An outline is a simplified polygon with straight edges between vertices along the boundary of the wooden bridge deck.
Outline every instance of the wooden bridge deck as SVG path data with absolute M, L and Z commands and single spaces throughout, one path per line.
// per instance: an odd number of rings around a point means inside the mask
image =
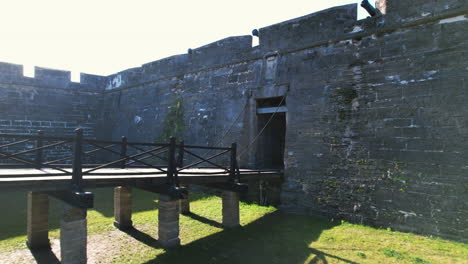
M 71 175 L 65 175 L 52 169 L 11 168 L 6 169 L 0 169 L 0 190 L 16 190 L 45 191 L 64 190 L 70 188 Z M 166 174 L 154 169 L 148 168 L 127 168 L 123 169 L 115 168 L 104 168 L 95 173 L 91 173 L 88 175 L 83 175 L 83 188 L 108 187 L 130 185 L 135 185 L 145 183 L 153 185 L 165 184 L 166 178 Z M 181 184 L 201 184 L 226 182 L 230 173 L 220 169 L 210 168 L 193 168 L 185 170 L 177 178 Z M 281 179 L 283 174 L 278 170 L 258 170 L 240 169 L 240 178 L 241 182 L 246 182 L 250 180 L 267 180 L 272 181 Z M 71 173 L 71 168 L 64 168 Z
M 0 134 L 0 191 L 12 190 L 28 191 L 28 239 L 27 243 L 30 248 L 49 248 L 48 230 L 49 196 L 62 200 L 66 203 L 61 223 L 61 263 L 86 263 L 86 243 L 87 239 L 86 210 L 94 207 L 94 194 L 86 188 L 114 187 L 114 225 L 122 230 L 132 227 L 131 216 L 132 212 L 131 191 L 133 187 L 159 194 L 158 233 L 158 240 L 165 249 L 180 245 L 179 232 L 179 213 L 189 213 L 188 185 L 195 184 L 222 190 L 223 218 L 223 226 L 235 227 L 240 225 L 239 214 L 239 194 L 248 192 L 248 182 L 261 180 L 272 181 L 282 181 L 282 172 L 278 170 L 252 170 L 239 168 L 237 152 L 237 146 L 234 142 L 230 147 L 213 147 L 176 144 L 175 138 L 171 138 L 169 143 L 129 142 L 124 136 L 121 141 L 102 141 L 83 138 L 83 131 L 77 128 L 75 138 L 48 137 L 39 132 L 37 136 L 31 135 L 22 135 Z M 71 150 L 62 157 L 54 160 L 45 154 L 55 151 L 57 147 Z M 85 161 L 98 162 L 104 160 L 94 155 L 98 152 L 104 154 L 105 164 L 86 164 Z

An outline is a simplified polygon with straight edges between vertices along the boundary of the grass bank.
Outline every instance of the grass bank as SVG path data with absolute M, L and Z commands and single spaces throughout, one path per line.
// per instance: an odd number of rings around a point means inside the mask
M 180 226 L 182 247 L 167 251 L 159 247 L 157 240 L 157 195 L 134 190 L 134 212 L 133 219 L 136 228 L 126 233 L 114 230 L 113 224 L 113 205 L 111 189 L 95 190 L 95 209 L 88 212 L 88 224 L 89 236 L 88 251 L 98 251 L 92 258 L 93 263 L 263 263 L 304 263 L 308 264 L 361 263 L 468 263 L 468 245 L 444 240 L 351 224 L 344 222 L 334 222 L 308 216 L 286 215 L 279 212 L 273 207 L 264 207 L 253 204 L 240 203 L 242 228 L 224 229 L 220 226 L 221 218 L 221 200 L 217 197 L 196 194 L 191 196 L 191 215 L 180 217 Z M 2 215 L 0 219 L 0 254 L 9 255 L 10 263 L 34 263 L 34 258 L 21 257 L 30 252 L 25 248 L 26 202 L 26 192 L 5 192 L 0 195 L 0 211 Z M 62 203 L 51 198 L 50 219 L 51 230 L 50 235 L 52 241 L 60 236 L 58 226 Z

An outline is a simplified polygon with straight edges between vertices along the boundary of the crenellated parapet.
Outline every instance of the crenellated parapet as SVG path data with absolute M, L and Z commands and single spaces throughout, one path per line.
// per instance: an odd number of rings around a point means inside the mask
M 251 51 L 252 47 L 252 36 L 247 35 L 245 36 L 241 36 L 229 37 L 209 44 L 192 50 L 190 56 L 191 64 L 190 70 L 193 71 L 200 67 L 213 67 L 219 65 L 227 64 L 232 62 L 243 58 L 243 54 Z
M 0 82 L 5 82 L 10 83 L 18 80 L 25 76 L 23 74 L 23 65 L 15 64 L 10 63 L 0 62 Z
M 18 85 L 32 87 L 34 87 L 64 89 L 74 89 L 80 91 L 85 91 L 98 92 L 102 90 L 107 77 L 92 74 L 80 73 L 80 82 L 71 81 L 71 72 L 67 71 L 34 66 L 34 77 L 28 77 L 24 75 L 24 65 L 0 62 L 0 84 L 7 85 Z
M 35 135 L 40 130 L 47 135 L 55 135 L 66 136 L 71 135 L 76 128 L 82 128 L 86 136 L 95 138 L 95 130 L 97 121 L 100 116 L 98 108 L 106 78 L 102 76 L 81 73 L 79 82 L 71 81 L 71 72 L 41 67 L 34 67 L 34 77 L 29 77 L 24 75 L 23 65 L 0 62 L 0 103 L 1 107 L 0 124 L 0 133 L 19 134 L 30 134 Z M 63 150 L 55 150 L 53 155 L 57 157 L 63 154 Z
M 110 90 L 130 87 L 160 80 L 183 76 L 187 74 L 234 63 L 256 57 L 252 45 L 252 35 L 243 36 L 229 37 L 206 45 L 195 49 L 189 49 L 187 54 L 176 55 L 159 60 L 144 64 L 140 67 L 133 68 L 108 76 L 105 90 Z
M 333 40 L 343 35 L 345 27 L 353 23 L 357 20 L 357 4 L 351 4 L 332 8 L 294 19 L 259 29 L 260 47 L 263 51 L 280 50 L 286 50 L 303 47 L 314 43 Z
M 424 23 L 430 20 L 435 20 L 445 17 L 451 18 L 458 15 L 462 20 L 468 9 L 467 1 L 462 0 L 442 1 L 431 0 L 423 1 L 377 0 L 376 6 L 382 14 L 357 21 L 357 4 L 352 4 L 335 7 L 283 22 L 258 29 L 259 45 L 252 48 L 252 35 L 229 37 L 198 48 L 189 49 L 187 54 L 177 55 L 144 64 L 140 67 L 130 69 L 108 76 L 105 87 L 105 91 L 133 87 L 176 77 L 180 78 L 187 74 L 208 70 L 238 63 L 263 59 L 270 54 L 284 54 L 317 46 L 321 46 L 348 40 L 358 39 L 375 34 L 382 34 L 419 23 Z
M 452 0 L 448 1 L 426 0 L 405 1 L 401 0 L 377 0 L 375 5 L 383 15 L 357 21 L 357 5 L 353 4 L 335 7 L 283 22 L 261 28 L 258 34 L 260 44 L 256 47 L 252 47 L 252 35 L 230 37 L 196 48 L 188 50 L 187 54 L 177 55 L 144 64 L 140 67 L 132 68 L 107 76 L 101 76 L 82 73 L 80 82 L 74 82 L 70 80 L 70 72 L 40 67 L 35 67 L 34 77 L 24 77 L 22 65 L 0 62 L 0 83 L 54 88 L 73 89 L 85 91 L 107 91 L 137 86 L 161 80 L 184 76 L 184 75 L 232 64 L 261 59 L 272 52 L 281 53 L 286 53 L 319 45 L 324 45 L 349 39 L 360 38 L 367 35 L 393 30 L 407 23 L 418 23 L 417 21 L 443 16 L 454 19 L 467 19 L 464 15 L 468 9 L 468 2 L 464 0 Z

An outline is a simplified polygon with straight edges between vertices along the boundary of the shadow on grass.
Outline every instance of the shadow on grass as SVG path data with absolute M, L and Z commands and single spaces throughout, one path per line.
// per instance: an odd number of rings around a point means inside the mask
M 215 221 L 211 219 L 209 219 L 205 217 L 198 215 L 192 212 L 185 214 L 184 215 L 192 219 L 203 223 L 211 226 L 219 228 L 223 228 L 223 226 L 222 224 Z
M 305 216 L 291 215 L 285 215 L 279 212 L 275 212 L 267 215 L 245 226 L 239 228 L 227 229 L 215 234 L 193 242 L 176 249 L 167 251 L 144 264 L 167 263 L 236 263 L 303 263 L 309 259 L 312 254 L 316 255 L 306 263 L 310 264 L 327 263 L 326 258 L 335 258 L 347 263 L 356 263 L 313 249 L 309 248 L 309 244 L 318 239 L 323 230 L 332 228 L 338 224 L 324 220 Z
M 26 235 L 27 201 L 27 192 L 23 191 L 6 191 L 0 193 L 0 212 L 2 212 L 2 217 L 0 220 L 0 241 L 13 237 Z M 108 218 L 112 218 L 114 214 L 113 209 L 113 188 L 100 188 L 88 190 L 95 194 L 95 199 L 94 210 Z M 132 194 L 132 209 L 134 213 L 154 210 L 158 208 L 155 200 L 159 200 L 157 194 L 144 191 L 134 188 Z M 51 198 L 49 209 L 49 230 L 55 229 L 59 228 L 59 224 L 62 211 L 63 202 Z M 191 193 L 190 200 L 193 201 L 206 197 L 206 195 Z
M 347 260 L 337 256 L 329 254 L 326 253 L 318 250 L 317 249 L 309 248 L 310 254 L 314 254 L 316 256 L 307 262 L 304 262 L 304 264 L 328 264 L 327 257 L 330 258 L 336 259 L 341 261 L 341 262 L 353 264 L 358 264 L 358 263 L 353 261 Z
M 158 194 L 145 191 L 136 188 L 132 188 L 132 209 L 133 213 L 143 212 L 148 211 L 154 210 L 158 208 L 158 204 L 153 201 L 158 200 L 159 195 Z M 89 190 L 95 193 L 95 208 L 92 209 L 97 211 L 106 217 L 114 217 L 113 205 L 114 207 L 113 194 L 113 188 L 102 188 L 100 189 Z M 208 195 L 190 192 L 190 201 L 192 202 L 207 197 Z
M 93 209 L 101 214 L 105 217 L 114 217 L 114 210 L 113 212 L 114 205 L 113 188 L 101 188 L 99 189 L 95 189 L 89 190 L 95 194 L 95 205 Z M 132 191 L 132 210 L 134 213 L 148 211 L 157 209 L 157 204 L 153 201 L 158 200 L 158 194 L 148 192 L 133 188 Z
M 37 264 L 60 264 L 60 261 L 52 251 L 51 249 L 32 249 L 30 250 Z
M 137 229 L 133 227 L 121 231 L 123 231 L 124 232 L 135 239 L 136 240 L 148 246 L 156 249 L 161 248 L 160 244 L 159 244 L 158 240 L 145 233 L 144 233 Z

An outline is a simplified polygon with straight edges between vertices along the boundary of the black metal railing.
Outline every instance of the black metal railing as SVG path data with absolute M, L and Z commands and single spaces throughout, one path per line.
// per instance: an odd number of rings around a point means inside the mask
M 24 174 L 16 174 L 0 173 L 0 177 L 28 176 L 32 177 L 63 176 L 71 176 L 72 189 L 81 190 L 82 186 L 83 176 L 122 175 L 154 175 L 158 177 L 165 175 L 167 184 L 173 186 L 179 186 L 178 175 L 196 175 L 201 174 L 208 175 L 212 174 L 227 175 L 230 182 L 238 182 L 240 173 L 236 156 L 237 147 L 234 142 L 231 147 L 215 147 L 186 145 L 181 141 L 178 145 L 173 137 L 167 143 L 129 142 L 125 136 L 119 141 L 107 141 L 84 138 L 82 129 L 75 129 L 75 137 L 60 137 L 46 136 L 40 130 L 37 135 L 24 135 L 0 134 L 0 168 L 26 168 L 33 169 Z M 143 168 L 146 170 L 128 170 L 132 168 L 139 169 Z M 198 152 L 209 150 L 204 155 Z M 191 161 L 185 166 L 184 161 Z M 210 153 L 209 157 L 203 157 Z

